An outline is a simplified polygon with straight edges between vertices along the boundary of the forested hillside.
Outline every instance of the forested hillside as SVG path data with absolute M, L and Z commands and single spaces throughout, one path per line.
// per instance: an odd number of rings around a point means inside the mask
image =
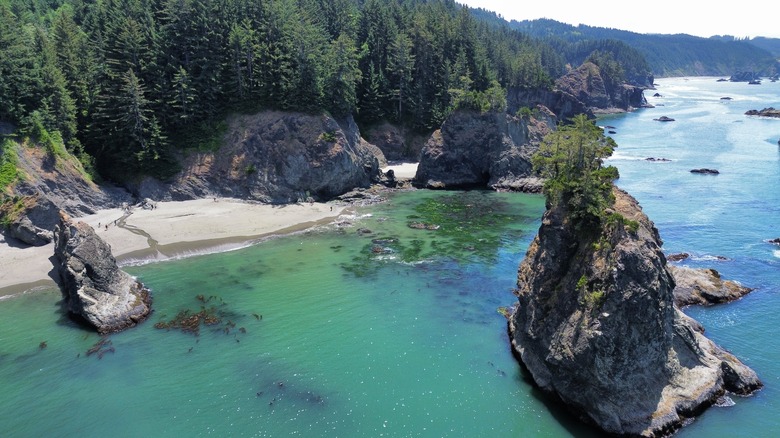
M 593 27 L 584 25 L 574 26 L 547 19 L 520 22 L 512 21 L 509 26 L 556 46 L 560 44 L 569 45 L 586 44 L 607 39 L 620 41 L 637 50 L 645 57 L 655 76 L 674 76 L 695 75 L 730 76 L 738 71 L 752 70 L 767 75 L 776 74 L 776 62 L 766 44 L 752 44 L 745 40 L 714 38 L 703 38 L 680 34 L 676 35 L 642 34 L 614 29 Z
M 519 32 L 475 18 L 469 9 L 447 0 L 0 0 L 0 122 L 14 124 L 22 133 L 58 132 L 64 144 L 88 166 L 93 157 L 104 176 L 142 172 L 163 175 L 176 170 L 170 152 L 183 147 L 207 147 L 222 132 L 226 113 L 275 109 L 316 113 L 326 110 L 337 117 L 352 114 L 363 127 L 384 119 L 420 132 L 431 132 L 456 107 L 483 109 L 502 106 L 506 87 L 549 88 L 566 70 L 571 52 L 583 60 L 597 50 L 595 59 L 610 64 L 617 79 L 649 77 L 644 59 L 616 42 L 571 46 L 545 43 Z

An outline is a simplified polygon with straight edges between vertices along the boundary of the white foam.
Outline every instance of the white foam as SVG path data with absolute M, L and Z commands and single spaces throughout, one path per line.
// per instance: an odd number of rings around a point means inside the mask
M 721 256 L 703 255 L 699 256 L 693 256 L 692 255 L 691 260 L 700 261 L 727 261 L 729 260 Z
M 773 251 L 773 253 L 774 257 L 779 258 L 780 258 L 780 250 L 777 250 Z

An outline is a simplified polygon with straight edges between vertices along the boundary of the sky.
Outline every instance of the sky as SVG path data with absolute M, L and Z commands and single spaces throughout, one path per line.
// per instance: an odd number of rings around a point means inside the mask
M 456 0 L 456 2 L 475 8 L 482 8 L 496 12 L 506 19 L 519 21 L 546 18 L 574 25 L 583 24 L 596 27 L 604 27 L 643 33 L 675 34 L 680 33 L 703 37 L 709 37 L 715 35 L 731 35 L 739 38 L 760 36 L 780 38 L 780 23 L 774 1 L 760 0 L 741 3 L 723 2 L 703 2 L 699 0 L 679 0 L 672 2 L 630 2 L 623 0 L 576 1 L 568 0 L 549 1 L 529 0 Z

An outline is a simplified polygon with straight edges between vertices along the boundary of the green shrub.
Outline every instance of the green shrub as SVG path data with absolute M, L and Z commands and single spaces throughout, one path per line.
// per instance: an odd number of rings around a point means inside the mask
M 584 296 L 584 301 L 587 306 L 591 308 L 596 309 L 600 307 L 604 303 L 606 296 L 605 290 L 596 290 L 594 291 L 586 292 Z
M 0 145 L 0 191 L 4 190 L 18 179 L 16 147 L 16 143 L 9 139 L 4 139 Z
M 532 109 L 528 107 L 523 107 L 519 108 L 516 114 L 518 117 L 526 119 L 530 119 L 533 115 L 534 113 Z
M 578 281 L 576 287 L 577 290 L 580 290 L 584 288 L 587 284 L 588 279 L 587 278 L 585 275 L 582 275 Z
M 334 131 L 330 131 L 328 132 L 324 132 L 320 135 L 320 139 L 325 142 L 329 143 L 333 143 L 337 142 L 337 137 L 335 132 Z

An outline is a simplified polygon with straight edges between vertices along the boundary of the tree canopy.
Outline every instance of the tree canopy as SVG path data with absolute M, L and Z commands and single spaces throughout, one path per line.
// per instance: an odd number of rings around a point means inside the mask
M 545 137 L 538 152 L 533 156 L 533 164 L 536 171 L 546 179 L 543 190 L 549 204 L 565 207 L 571 217 L 581 225 L 596 224 L 604 217 L 604 212 L 614 201 L 611 194 L 613 181 L 619 177 L 616 167 L 603 165 L 603 160 L 613 153 L 615 145 L 614 140 L 606 137 L 601 129 L 583 114 L 574 117 L 571 121 Z
M 316 113 L 326 111 L 337 117 L 353 115 L 362 126 L 386 120 L 422 133 L 436 129 L 453 109 L 503 110 L 506 87 L 533 89 L 552 87 L 554 79 L 565 73 L 567 61 L 557 46 L 476 17 L 471 9 L 449 0 L 4 0 L 0 1 L 0 120 L 29 131 L 34 121 L 50 132 L 58 131 L 71 152 L 87 152 L 97 159 L 98 169 L 107 176 L 164 169 L 175 149 L 209 141 L 228 112 L 270 109 Z M 630 76 L 623 48 L 602 46 L 600 60 Z

